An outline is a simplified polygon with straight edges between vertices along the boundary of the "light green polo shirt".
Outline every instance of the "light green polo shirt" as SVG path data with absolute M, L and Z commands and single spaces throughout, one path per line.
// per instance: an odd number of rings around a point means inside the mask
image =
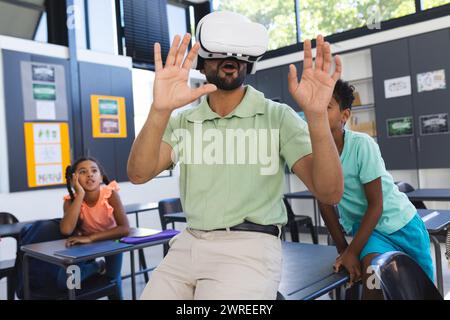
M 388 234 L 397 231 L 406 225 L 414 216 L 417 211 L 404 193 L 400 192 L 394 182 L 392 177 L 385 168 L 385 164 L 382 158 L 378 144 L 367 134 L 346 130 L 344 140 L 344 147 L 340 157 L 344 176 L 344 194 L 338 206 L 340 217 L 340 221 L 345 231 L 349 234 L 351 234 L 353 224 L 361 221 L 366 212 L 368 205 L 364 190 L 364 185 L 380 177 L 382 182 L 383 204 L 383 211 L 379 221 L 375 228 L 377 231 Z
M 208 230 L 230 227 L 241 223 L 245 220 L 263 225 L 278 224 L 285 224 L 287 220 L 286 210 L 282 200 L 284 185 L 284 170 L 286 163 L 291 169 L 295 162 L 312 152 L 307 123 L 298 116 L 289 106 L 266 99 L 263 94 L 250 86 L 246 86 L 246 92 L 244 98 L 234 111 L 225 117 L 221 117 L 210 108 L 206 98 L 197 106 L 183 111 L 171 117 L 162 140 L 170 145 L 177 155 L 172 162 L 180 162 L 180 195 L 183 209 L 187 217 L 188 226 L 195 229 Z

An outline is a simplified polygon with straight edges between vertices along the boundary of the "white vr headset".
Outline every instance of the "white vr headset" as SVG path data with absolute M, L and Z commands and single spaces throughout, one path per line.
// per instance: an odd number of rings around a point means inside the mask
M 202 18 L 198 24 L 196 34 L 196 38 L 200 45 L 197 59 L 193 62 L 192 69 L 202 70 L 203 66 L 203 59 L 223 59 L 229 57 L 244 61 L 250 64 L 248 68 L 248 73 L 254 74 L 256 70 L 256 62 L 259 61 L 267 50 L 269 37 L 266 28 L 260 24 L 251 22 L 248 18 L 237 13 L 222 11 L 224 12 L 213 12 Z

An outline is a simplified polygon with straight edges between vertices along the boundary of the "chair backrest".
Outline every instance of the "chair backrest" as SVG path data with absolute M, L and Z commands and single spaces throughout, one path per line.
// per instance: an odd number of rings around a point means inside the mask
M 165 215 L 165 214 L 181 212 L 183 211 L 180 198 L 167 198 L 169 199 L 164 199 L 160 201 L 159 200 L 158 207 L 160 215 Z
M 24 245 L 62 239 L 64 238 L 59 229 L 60 219 L 55 219 L 51 220 L 44 220 L 35 222 L 31 225 L 22 229 L 20 236 L 20 240 L 18 244 L 19 248 Z M 47 286 L 50 283 L 56 284 L 56 276 L 59 270 L 59 266 L 31 258 L 29 260 L 29 268 L 30 288 L 37 290 Z M 17 286 L 16 291 L 17 295 L 21 300 L 23 297 L 23 285 L 22 272 L 23 252 L 19 250 L 17 254 L 15 267 L 16 271 L 16 280 Z M 54 292 L 58 291 L 55 286 L 54 290 L 49 290 Z
M 8 212 L 0 212 L 0 225 L 4 225 L 18 223 L 19 221 L 14 215 Z
M 291 206 L 287 198 L 283 197 L 283 202 L 285 206 L 287 211 L 288 221 L 293 221 L 295 217 L 295 215 Z
M 383 293 L 386 300 L 443 300 L 443 299 L 436 287 L 419 265 L 413 259 L 403 252 L 395 251 L 388 252 L 377 257 L 372 260 L 372 265 L 376 266 L 376 272 L 379 278 Z
M 165 230 L 167 229 L 167 225 L 170 222 L 166 220 L 164 216 L 167 214 L 174 213 L 183 212 L 182 206 L 180 198 L 167 198 L 169 199 L 164 199 L 160 201 L 159 200 L 158 207 L 161 224 L 162 229 Z
M 400 192 L 406 193 L 411 192 L 415 190 L 414 187 L 407 183 L 402 181 L 398 181 L 394 183 L 397 185 L 397 186 Z M 416 208 L 417 209 L 426 209 L 426 208 L 425 204 L 421 201 L 411 201 L 411 202 Z

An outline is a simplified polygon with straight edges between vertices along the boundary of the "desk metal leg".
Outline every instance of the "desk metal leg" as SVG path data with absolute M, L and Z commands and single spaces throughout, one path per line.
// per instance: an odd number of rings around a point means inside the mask
M 140 268 L 140 270 L 146 270 L 147 268 L 144 252 L 144 250 L 143 249 L 139 249 L 138 252 Z M 144 277 L 146 284 L 149 280 L 148 272 L 145 272 L 143 273 Z
M 139 228 L 139 213 L 137 212 L 135 212 L 136 223 L 136 227 Z
M 146 270 L 147 268 L 145 257 L 143 249 L 139 249 L 138 253 L 140 270 Z M 135 212 L 135 215 L 136 227 L 139 228 L 139 212 Z M 147 283 L 149 280 L 148 272 L 145 272 L 144 275 L 145 282 Z
M 315 234 L 317 241 L 319 238 L 319 226 L 320 218 L 318 212 L 318 210 L 316 204 L 316 199 L 313 200 L 314 212 L 314 228 Z
M 136 287 L 135 270 L 134 252 L 134 250 L 132 250 L 130 251 L 130 255 L 131 263 L 130 261 L 131 269 L 131 273 L 132 291 L 132 300 L 136 300 Z
M 430 238 L 434 246 L 435 250 L 435 256 L 437 285 L 438 289 L 442 296 L 444 296 L 443 283 L 442 266 L 441 251 L 440 244 L 436 237 L 430 234 Z
M 30 293 L 29 274 L 29 259 L 27 254 L 24 254 L 23 257 L 23 267 L 22 265 L 23 278 L 24 284 L 23 282 L 24 290 L 24 300 L 30 300 Z

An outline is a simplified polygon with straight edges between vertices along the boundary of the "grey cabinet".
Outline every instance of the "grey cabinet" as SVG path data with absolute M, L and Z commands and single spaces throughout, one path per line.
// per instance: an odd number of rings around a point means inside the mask
M 266 69 L 256 72 L 256 77 L 257 89 L 263 92 L 266 98 L 279 102 L 283 101 L 282 100 L 282 76 L 281 69 L 278 67 L 274 68 Z
M 450 91 L 448 82 L 450 69 L 450 29 L 446 29 L 381 44 L 372 47 L 372 60 L 378 141 L 387 168 L 391 170 L 404 169 L 446 168 L 450 167 L 450 137 L 448 124 L 449 112 Z M 417 74 L 444 69 L 447 79 L 447 88 L 428 91 L 418 92 L 418 85 Z M 411 95 L 386 99 L 385 95 L 384 80 L 410 75 L 411 79 Z M 387 124 L 388 120 L 412 116 L 413 126 L 412 135 L 396 136 L 389 135 Z M 424 126 L 432 130 L 422 130 Z
M 418 161 L 420 168 L 443 168 L 450 167 L 450 135 L 448 122 L 450 114 L 450 29 L 441 30 L 409 38 L 410 61 L 412 78 L 412 94 L 415 117 L 415 126 Z M 439 89 L 431 91 L 426 91 L 418 92 L 417 74 L 419 74 L 444 69 L 447 83 L 446 89 Z M 425 125 L 425 129 L 423 133 L 421 127 Z M 427 123 L 432 123 L 428 127 Z M 438 122 L 442 123 L 440 127 Z
M 416 150 L 414 131 L 412 135 L 398 136 L 393 137 L 388 134 L 387 122 L 396 119 L 406 117 L 413 117 L 413 113 L 412 96 L 410 95 L 386 99 L 385 95 L 384 80 L 391 79 L 410 75 L 410 68 L 408 44 L 407 38 L 395 41 L 385 43 L 372 47 L 372 63 L 374 91 L 376 110 L 377 140 L 388 170 L 404 169 L 417 169 Z
M 261 70 L 251 77 L 247 77 L 246 83 L 250 84 L 260 91 L 264 93 L 266 98 L 279 102 L 287 104 L 295 110 L 300 112 L 300 108 L 290 95 L 288 88 L 288 79 L 289 65 L 283 65 L 278 67 Z M 302 63 L 295 63 L 298 73 L 298 78 L 300 79 L 302 71 Z

